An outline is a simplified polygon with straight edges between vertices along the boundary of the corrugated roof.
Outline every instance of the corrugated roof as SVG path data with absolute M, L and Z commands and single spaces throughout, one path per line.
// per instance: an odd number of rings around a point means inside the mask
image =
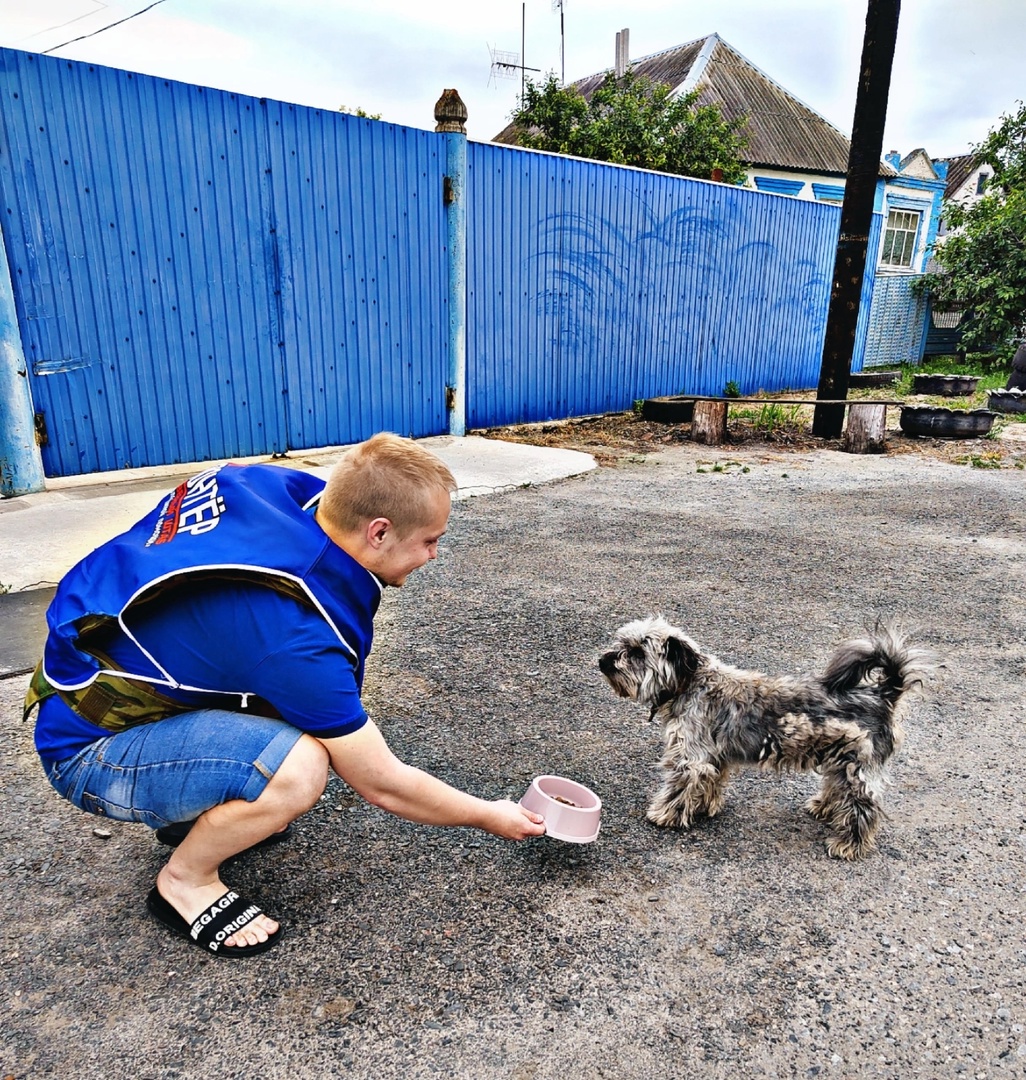
M 964 154 L 945 158 L 935 159 L 935 162 L 946 162 L 948 166 L 944 199 L 950 199 L 955 196 L 968 179 L 978 164 L 974 154 Z
M 749 165 L 844 176 L 847 172 L 850 141 L 840 130 L 769 77 L 717 34 L 712 35 L 630 62 L 635 73 L 672 86 L 677 94 L 698 89 L 700 105 L 717 104 L 726 119 L 748 118 L 744 129 L 749 141 L 744 160 Z M 573 85 L 587 98 L 603 80 L 605 72 L 575 81 Z M 512 124 L 497 135 L 494 142 L 516 143 Z M 880 175 L 897 175 L 891 167 L 881 162 Z

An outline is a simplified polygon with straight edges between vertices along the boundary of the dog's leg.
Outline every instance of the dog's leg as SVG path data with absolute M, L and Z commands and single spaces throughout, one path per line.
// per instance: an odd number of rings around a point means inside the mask
M 810 798 L 806 803 L 806 809 L 816 819 L 829 823 L 837 813 L 847 787 L 843 779 L 839 777 L 832 771 L 824 772 L 822 784 L 818 793 Z
M 838 796 L 830 821 L 835 834 L 827 840 L 827 851 L 830 856 L 851 861 L 856 860 L 875 848 L 875 837 L 884 816 L 882 809 L 867 785 L 862 764 L 856 760 L 850 760 L 846 763 L 843 775 L 835 774 L 834 778 L 839 784 Z
M 723 789 L 727 777 L 726 773 L 705 762 L 683 762 L 667 768 L 665 760 L 663 783 L 647 809 L 647 819 L 660 827 L 689 827 L 698 815 L 714 816 L 723 806 Z

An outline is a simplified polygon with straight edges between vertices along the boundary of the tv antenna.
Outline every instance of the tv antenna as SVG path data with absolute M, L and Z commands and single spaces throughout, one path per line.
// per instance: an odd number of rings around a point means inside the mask
M 560 20 L 560 45 L 561 67 L 561 85 L 565 85 L 565 26 L 564 13 L 566 0 L 552 0 L 552 12 L 558 12 Z
M 521 102 L 525 93 L 525 75 L 527 71 L 540 72 L 539 68 L 525 66 L 522 61 L 526 50 L 526 0 L 522 5 L 522 36 L 520 53 L 499 50 L 489 47 L 491 58 L 491 70 L 489 82 L 494 78 L 514 79 L 519 70 L 521 79 Z

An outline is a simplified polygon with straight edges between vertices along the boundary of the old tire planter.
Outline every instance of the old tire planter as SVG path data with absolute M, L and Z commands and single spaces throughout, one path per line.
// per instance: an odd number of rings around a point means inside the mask
M 849 377 L 849 387 L 853 389 L 862 388 L 871 388 L 891 385 L 899 380 L 901 375 L 901 371 L 874 371 L 853 373 Z
M 996 414 L 986 409 L 960 410 L 937 406 L 905 406 L 901 408 L 899 422 L 901 430 L 907 435 L 940 438 L 951 438 L 962 439 L 982 437 L 990 432 Z
M 968 395 L 975 392 L 980 376 L 922 374 L 913 376 L 913 383 L 912 392 L 916 394 L 925 394 L 951 397 Z
M 1011 374 L 1006 384 L 1006 389 L 1019 389 L 1026 390 L 1026 343 L 1022 343 L 1013 357 Z
M 1026 391 L 1016 389 L 991 391 L 988 400 L 988 408 L 995 411 L 1005 413 L 1026 413 Z
M 662 423 L 690 423 L 693 417 L 695 398 L 678 395 L 652 398 L 643 400 L 641 413 L 643 420 Z

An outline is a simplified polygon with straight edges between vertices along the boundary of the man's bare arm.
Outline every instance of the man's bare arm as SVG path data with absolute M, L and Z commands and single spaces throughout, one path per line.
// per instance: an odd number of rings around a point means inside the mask
M 477 828 L 507 839 L 519 840 L 545 833 L 543 818 L 508 800 L 487 801 L 458 790 L 426 772 L 402 762 L 391 751 L 377 726 L 370 720 L 359 730 L 349 735 L 321 740 L 328 751 L 334 771 L 367 801 L 403 818 L 425 824 L 444 826 L 467 826 Z

